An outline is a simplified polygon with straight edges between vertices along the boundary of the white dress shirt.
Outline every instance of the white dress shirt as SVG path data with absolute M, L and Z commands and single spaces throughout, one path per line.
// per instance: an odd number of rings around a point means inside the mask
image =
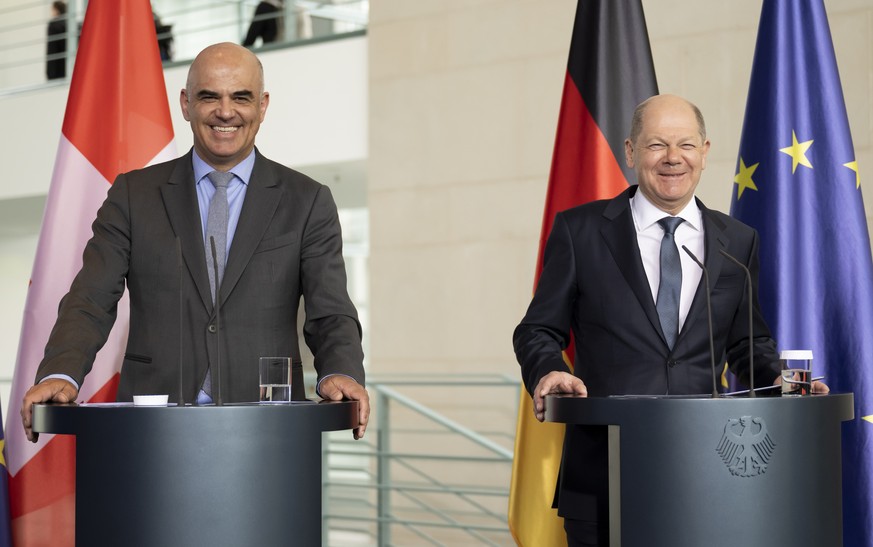
M 705 247 L 702 214 L 694 198 L 677 215 L 685 220 L 677 226 L 674 237 L 679 252 L 682 272 L 682 281 L 679 304 L 679 332 L 681 332 L 702 276 L 702 270 L 681 247 L 685 246 L 703 263 Z M 656 302 L 660 278 L 660 246 L 665 230 L 657 223 L 660 219 L 670 215 L 654 206 L 639 189 L 630 200 L 630 204 L 642 261 L 652 294 L 653 301 Z

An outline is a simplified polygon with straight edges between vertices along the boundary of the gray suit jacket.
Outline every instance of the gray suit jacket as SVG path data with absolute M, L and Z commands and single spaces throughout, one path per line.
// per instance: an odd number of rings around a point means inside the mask
M 543 269 L 533 301 L 512 338 L 526 388 L 531 392 L 542 377 L 552 371 L 568 371 L 560 352 L 569 345 L 571 331 L 575 345 L 575 374 L 585 382 L 591 397 L 625 394 L 707 394 L 713 391 L 705 287 L 702 278 L 685 322 L 672 350 L 667 347 L 640 255 L 629 200 L 638 187 L 633 186 L 613 199 L 593 202 L 558 214 L 545 251 Z M 710 276 L 716 366 L 720 367 L 726 360 L 742 381 L 749 377 L 749 299 L 744 272 L 719 254 L 721 248 L 748 266 L 753 275 L 753 330 L 756 385 L 771 385 L 779 373 L 778 354 L 757 302 L 758 236 L 753 229 L 724 214 L 707 208 L 698 200 L 705 229 L 705 257 L 702 257 Z M 604 521 L 606 513 L 606 429 L 595 426 L 568 426 L 556 504 L 562 517 Z
M 340 227 L 334 202 L 328 188 L 255 152 L 256 160 L 220 287 L 220 338 L 207 275 L 207 264 L 190 152 L 178 159 L 118 176 L 93 222 L 93 236 L 84 250 L 83 265 L 62 303 L 35 380 L 51 374 L 67 374 L 81 384 L 115 321 L 117 303 L 127 282 L 130 296 L 130 329 L 117 400 L 130 400 L 134 394 L 168 393 L 173 401 L 178 395 L 180 354 L 186 402 L 194 399 L 209 366 L 216 366 L 219 337 L 222 393 L 224 401 L 258 401 L 258 356 L 289 356 L 300 362 L 296 317 L 302 296 L 305 304 L 304 337 L 313 354 L 319 378 L 336 373 L 349 375 L 364 385 L 360 324 L 347 292 Z M 176 238 L 181 242 L 181 264 L 177 249 Z

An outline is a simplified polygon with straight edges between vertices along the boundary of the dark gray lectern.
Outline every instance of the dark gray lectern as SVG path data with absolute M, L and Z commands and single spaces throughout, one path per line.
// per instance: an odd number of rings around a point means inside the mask
M 547 396 L 545 419 L 552 422 L 609 426 L 610 545 L 629 547 L 726 547 L 749 546 L 788 547 L 836 547 L 842 545 L 841 466 L 841 422 L 853 419 L 853 394 L 800 397 L 734 398 L 702 398 L 632 397 L 586 398 Z
M 76 545 L 83 546 L 169 547 L 174 546 L 274 546 L 321 545 L 322 431 L 349 429 L 357 425 L 358 402 L 302 402 L 286 404 L 233 404 L 220 407 L 135 407 L 131 404 L 35 405 L 33 424 L 36 432 L 76 435 Z

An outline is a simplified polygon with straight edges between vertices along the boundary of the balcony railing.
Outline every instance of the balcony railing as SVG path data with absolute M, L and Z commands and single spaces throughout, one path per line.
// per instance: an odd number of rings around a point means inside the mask
M 520 385 L 518 379 L 495 375 L 414 376 L 367 379 L 373 412 L 364 441 L 353 441 L 348 432 L 330 433 L 325 448 L 324 505 L 323 536 L 328 545 L 514 545 L 506 523 L 517 407 Z
M 188 63 L 206 45 L 224 41 L 242 43 L 252 22 L 275 22 L 278 29 L 275 40 L 265 43 L 261 37 L 252 47 L 266 50 L 305 44 L 365 33 L 368 20 L 369 0 L 285 0 L 278 12 L 254 16 L 258 0 L 152 0 L 158 42 L 166 49 L 164 64 Z M 0 93 L 27 91 L 45 86 L 65 84 L 73 71 L 78 37 L 85 14 L 85 0 L 69 0 L 65 15 L 67 33 L 48 36 L 49 4 L 46 0 L 25 0 L 0 8 Z M 65 77 L 47 80 L 46 63 L 52 60 L 63 60 L 66 67 Z M 47 41 L 66 43 L 65 51 L 47 55 Z

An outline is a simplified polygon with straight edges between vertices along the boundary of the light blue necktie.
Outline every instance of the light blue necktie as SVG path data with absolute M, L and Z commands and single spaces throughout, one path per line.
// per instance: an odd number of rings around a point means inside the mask
M 679 318 L 679 304 L 682 280 L 682 272 L 679 252 L 674 237 L 675 230 L 684 219 L 677 217 L 665 217 L 657 221 L 664 230 L 660 251 L 660 281 L 658 290 L 656 306 L 662 327 L 668 346 L 672 350 L 678 334 Z
M 227 234 L 229 215 L 228 211 L 227 188 L 234 175 L 230 172 L 213 171 L 207 175 L 216 190 L 210 202 L 207 220 L 205 248 L 206 252 L 207 268 L 213 300 L 216 300 L 217 290 L 220 286 L 226 262 Z M 211 248 L 211 238 L 214 238 L 218 268 L 219 279 L 215 280 L 215 270 Z

